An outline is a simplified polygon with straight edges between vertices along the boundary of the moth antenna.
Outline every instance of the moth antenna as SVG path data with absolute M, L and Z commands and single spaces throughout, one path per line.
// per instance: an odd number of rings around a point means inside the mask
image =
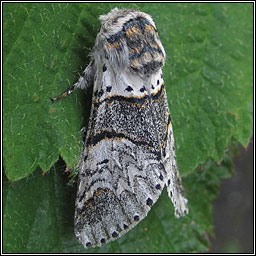
M 54 102 L 61 99 L 74 92 L 77 88 L 76 89 L 76 84 L 74 85 L 73 86 L 69 88 L 64 92 L 60 95 L 59 96 L 50 98 L 52 102 Z

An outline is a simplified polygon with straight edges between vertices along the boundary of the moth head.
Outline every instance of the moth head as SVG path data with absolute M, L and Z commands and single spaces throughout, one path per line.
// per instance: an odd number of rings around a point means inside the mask
M 101 28 L 96 40 L 95 49 L 95 59 L 98 59 L 100 63 L 107 61 L 110 66 L 112 66 L 115 70 L 128 68 L 132 72 L 134 72 L 140 75 L 151 74 L 158 71 L 164 64 L 165 60 L 165 52 L 159 37 L 155 24 L 150 15 L 136 10 L 128 9 L 123 9 L 113 8 L 108 14 L 99 16 L 101 23 Z
M 127 22 L 132 19 L 135 19 L 140 16 L 146 18 L 155 28 L 155 24 L 150 15 L 147 14 L 136 10 L 130 9 L 121 9 L 115 8 L 105 15 L 103 15 L 99 16 L 99 20 L 101 21 L 101 33 L 102 33 L 106 36 L 110 36 L 115 34 L 121 30 L 123 29 L 123 25 Z

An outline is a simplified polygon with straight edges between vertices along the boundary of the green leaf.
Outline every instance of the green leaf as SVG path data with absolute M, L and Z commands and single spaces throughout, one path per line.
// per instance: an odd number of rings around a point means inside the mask
M 252 33 L 251 12 L 252 4 L 178 4 L 169 6 L 170 19 L 162 14 L 160 24 L 167 24 L 169 19 L 169 25 L 160 30 L 166 50 L 169 55 L 165 69 L 165 77 L 170 104 L 177 148 L 177 155 L 179 167 L 183 173 L 189 173 L 212 157 L 215 161 L 220 162 L 224 154 L 225 149 L 233 137 L 244 146 L 248 145 L 252 132 L 253 109 L 252 100 L 252 80 L 253 76 L 252 53 Z
M 4 180 L 5 197 L 3 202 L 4 208 L 4 252 L 20 253 L 31 252 L 29 253 L 58 252 L 63 250 L 62 240 L 61 236 L 67 232 L 71 234 L 68 228 L 72 224 L 73 218 L 74 190 L 70 187 L 66 187 L 67 179 L 61 172 L 53 171 L 43 176 L 38 169 L 34 174 L 23 180 L 8 185 L 6 177 Z
M 208 242 L 206 239 L 206 232 L 212 232 L 211 209 L 211 203 L 218 193 L 221 178 L 229 177 L 232 169 L 231 161 L 231 157 L 227 155 L 224 160 L 222 165 L 218 167 L 210 160 L 205 167 L 197 170 L 182 180 L 188 196 L 190 211 L 189 215 L 180 219 L 174 217 L 174 209 L 167 195 L 166 190 L 152 209 L 147 217 L 132 230 L 122 237 L 115 241 L 98 248 L 86 250 L 82 245 L 78 244 L 73 232 L 73 219 L 75 194 L 76 190 L 71 186 L 67 186 L 68 178 L 63 174 L 62 163 L 45 175 L 38 170 L 27 178 L 20 181 L 9 184 L 6 178 L 4 179 L 3 222 L 3 249 L 5 253 L 90 253 L 94 252 L 103 253 L 131 253 L 142 252 L 146 253 L 194 252 L 207 251 L 208 247 Z
M 211 202 L 217 193 L 220 179 L 228 176 L 231 170 L 230 161 L 226 159 L 224 154 L 232 139 L 246 147 L 252 134 L 253 110 L 253 43 L 252 4 L 202 3 L 124 3 L 120 4 L 106 3 L 71 3 L 3 3 L 3 155 L 6 178 L 4 184 L 4 252 L 67 252 L 202 252 L 208 249 L 206 234 L 212 232 L 211 209 Z M 80 129 L 87 124 L 91 99 L 90 92 L 78 92 L 58 102 L 52 103 L 50 97 L 58 95 L 75 82 L 89 62 L 88 56 L 94 44 L 100 25 L 98 16 L 117 6 L 123 8 L 135 8 L 150 14 L 154 19 L 167 54 L 167 60 L 164 69 L 164 78 L 173 122 L 178 164 L 181 173 L 186 176 L 183 180 L 189 201 L 190 214 L 186 217 L 178 220 L 174 218 L 171 204 L 165 192 L 147 217 L 135 228 L 120 239 L 101 248 L 86 250 L 78 244 L 73 233 L 73 216 L 76 187 L 66 187 L 67 179 L 60 170 L 51 171 L 43 176 L 61 156 L 68 167 L 74 167 L 78 162 L 82 146 Z M 222 166 L 217 168 L 214 163 L 222 160 Z M 196 168 L 204 164 L 206 168 L 202 171 Z M 7 180 L 16 181 L 9 185 Z
M 86 116 L 89 112 L 90 97 L 84 104 L 81 91 L 54 104 L 48 98 L 59 94 L 78 79 L 78 72 L 82 71 L 89 62 L 88 55 L 92 47 L 100 24 L 97 18 L 99 14 L 106 13 L 116 5 L 110 4 L 41 4 L 4 3 L 4 95 L 3 99 L 4 113 L 4 159 L 7 177 L 11 180 L 17 180 L 31 174 L 38 166 L 45 172 L 56 162 L 60 154 L 70 168 L 78 163 L 81 147 L 79 130 L 87 121 Z M 154 17 L 168 57 L 164 72 L 165 81 L 170 104 L 176 142 L 178 163 L 182 174 L 187 174 L 192 172 L 197 166 L 206 162 L 210 156 L 218 162 L 222 159 L 226 147 L 233 137 L 244 146 L 248 144 L 252 131 L 252 41 L 251 4 L 119 4 L 119 6 L 137 8 L 149 13 Z

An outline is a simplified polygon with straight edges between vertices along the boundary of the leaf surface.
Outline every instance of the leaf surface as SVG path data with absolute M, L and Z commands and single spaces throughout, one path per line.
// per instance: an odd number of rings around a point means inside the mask
M 233 139 L 246 147 L 252 134 L 253 112 L 253 67 L 252 63 L 253 43 L 252 4 L 200 3 L 124 3 L 120 4 L 106 3 L 3 3 L 3 155 L 5 172 L 4 191 L 4 251 L 12 253 L 83 252 L 206 252 L 209 246 L 206 233 L 212 232 L 211 202 L 218 192 L 220 179 L 228 177 L 231 172 L 231 159 L 224 154 Z M 67 178 L 63 173 L 65 168 L 56 167 L 44 176 L 40 174 L 47 172 L 61 156 L 69 169 L 78 163 L 82 146 L 81 128 L 87 125 L 91 99 L 90 92 L 85 93 L 78 91 L 58 102 L 52 103 L 49 98 L 60 94 L 68 87 L 76 82 L 89 61 L 88 55 L 92 49 L 100 26 L 98 16 L 106 13 L 116 6 L 122 8 L 135 8 L 152 15 L 158 29 L 159 35 L 167 53 L 167 60 L 164 69 L 164 77 L 173 123 L 178 164 L 188 198 L 190 212 L 188 216 L 180 219 L 175 219 L 172 206 L 165 192 L 144 220 L 138 226 L 116 241 L 100 248 L 87 250 L 77 243 L 73 231 L 73 216 L 76 187 L 67 187 Z M 218 168 L 214 162 L 222 162 L 222 166 Z M 201 171 L 199 166 L 205 166 Z

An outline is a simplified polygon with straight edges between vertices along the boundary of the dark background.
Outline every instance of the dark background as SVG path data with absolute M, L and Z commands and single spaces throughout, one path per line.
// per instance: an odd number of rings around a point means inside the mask
M 233 158 L 234 170 L 233 177 L 222 181 L 221 185 L 220 194 L 213 204 L 213 220 L 215 237 L 210 239 L 211 245 L 210 253 L 253 253 L 254 249 L 253 245 L 254 241 L 254 214 L 253 210 L 254 202 L 254 195 L 253 184 L 254 180 L 253 161 L 253 139 L 252 139 L 246 151 L 244 148 L 240 147 L 240 155 Z

